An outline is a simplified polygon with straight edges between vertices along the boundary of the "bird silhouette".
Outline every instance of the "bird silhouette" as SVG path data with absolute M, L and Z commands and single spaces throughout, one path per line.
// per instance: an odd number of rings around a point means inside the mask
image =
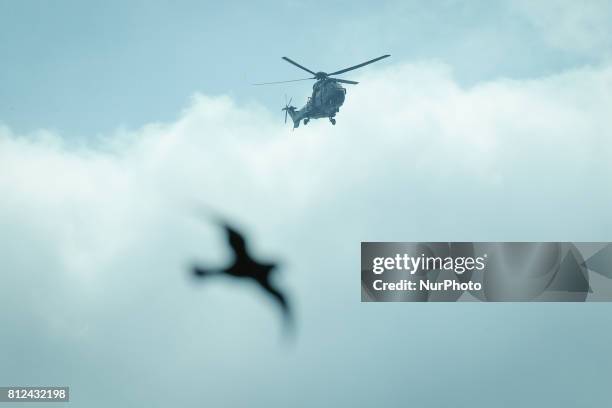
M 250 254 L 244 236 L 233 227 L 223 221 L 219 222 L 226 232 L 228 243 L 233 253 L 233 260 L 228 267 L 221 269 L 208 269 L 197 266 L 193 267 L 192 271 L 195 277 L 202 278 L 218 275 L 226 275 L 235 278 L 246 278 L 251 279 L 258 283 L 261 288 L 278 303 L 282 311 L 285 323 L 290 326 L 292 323 L 292 317 L 287 297 L 277 288 L 271 283 L 270 278 L 271 272 L 277 268 L 277 264 L 271 263 L 264 263 L 256 261 Z

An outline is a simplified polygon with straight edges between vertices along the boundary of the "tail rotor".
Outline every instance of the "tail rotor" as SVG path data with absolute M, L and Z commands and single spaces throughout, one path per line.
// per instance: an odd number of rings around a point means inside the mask
M 280 109 L 285 111 L 285 123 L 287 123 L 287 114 L 291 108 L 291 100 L 293 100 L 293 98 L 290 98 L 288 103 L 287 101 L 287 95 L 285 95 L 285 107 L 282 109 Z
M 284 123 L 286 124 L 287 119 L 288 111 L 292 108 L 290 104 L 291 104 L 292 99 L 291 97 L 287 103 L 287 97 L 285 94 L 285 107 L 281 109 L 283 110 L 281 111 L 285 111 Z

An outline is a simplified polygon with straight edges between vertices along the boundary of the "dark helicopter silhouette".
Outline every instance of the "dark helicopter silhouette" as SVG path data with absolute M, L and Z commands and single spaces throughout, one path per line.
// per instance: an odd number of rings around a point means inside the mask
M 291 105 L 291 98 L 282 110 L 285 111 L 285 124 L 287 120 L 287 114 L 292 117 L 294 128 L 298 128 L 301 120 L 306 125 L 310 119 L 315 119 L 327 117 L 334 126 L 336 122 L 335 116 L 344 102 L 346 93 L 346 89 L 342 87 L 339 83 L 351 84 L 354 85 L 359 82 L 349 80 L 330 77 L 333 75 L 338 75 L 361 67 L 391 56 L 387 54 L 365 62 L 343 69 L 331 73 L 319 72 L 315 72 L 286 57 L 281 57 L 286 61 L 315 76 L 312 77 L 294 80 L 262 83 L 258 83 L 253 85 L 263 85 L 283 83 L 314 79 L 318 80 L 314 83 L 312 96 L 308 99 L 306 104 L 301 110 Z
M 219 221 L 226 232 L 228 243 L 234 256 L 232 261 L 229 266 L 219 269 L 205 269 L 195 265 L 192 269 L 193 274 L 198 278 L 202 278 L 217 275 L 226 275 L 235 278 L 246 278 L 251 279 L 258 283 L 261 289 L 262 289 L 277 302 L 281 309 L 286 323 L 291 326 L 293 320 L 287 297 L 271 283 L 270 278 L 271 272 L 277 268 L 277 264 L 271 263 L 264 263 L 256 261 L 249 252 L 244 236 L 234 228 L 224 221 Z

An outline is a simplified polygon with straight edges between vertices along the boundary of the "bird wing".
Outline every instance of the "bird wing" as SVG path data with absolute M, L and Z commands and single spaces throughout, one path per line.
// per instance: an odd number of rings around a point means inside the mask
M 258 279 L 258 282 L 263 289 L 273 298 L 277 301 L 281 309 L 286 322 L 287 323 L 291 324 L 292 320 L 292 315 L 290 307 L 288 301 L 285 296 L 282 292 L 272 285 L 268 279 Z
M 193 268 L 192 266 L 192 272 L 194 276 L 202 278 L 208 276 L 218 273 L 218 272 L 208 269 L 202 268 L 198 266 L 194 266 Z
M 228 243 L 237 257 L 239 258 L 248 257 L 246 242 L 244 236 L 231 226 L 225 222 L 224 227 L 227 233 Z

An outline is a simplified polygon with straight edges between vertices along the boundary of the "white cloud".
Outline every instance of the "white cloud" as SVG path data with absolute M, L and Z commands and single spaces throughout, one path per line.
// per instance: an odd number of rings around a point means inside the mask
M 437 63 L 397 64 L 367 74 L 356 87 L 351 87 L 335 127 L 320 119 L 291 132 L 278 116 L 255 105 L 239 106 L 228 97 L 197 95 L 175 121 L 117 133 L 90 145 L 70 143 L 47 131 L 18 136 L 6 127 L 0 129 L 0 226 L 1 256 L 6 280 L 0 291 L 8 308 L 0 320 L 12 327 L 0 342 L 1 347 L 17 352 L 8 356 L 11 375 L 0 374 L 0 383 L 34 382 L 38 378 L 73 384 L 77 403 L 92 406 L 83 395 L 101 374 L 134 383 L 132 390 L 117 384 L 109 385 L 116 394 L 96 401 L 102 407 L 122 398 L 147 398 L 152 386 L 182 385 L 196 391 L 201 384 L 221 384 L 201 394 L 191 390 L 178 398 L 184 406 L 203 399 L 213 405 L 246 403 L 248 399 L 232 393 L 234 380 L 254 381 L 248 397 L 273 406 L 293 400 L 287 393 L 271 401 L 257 367 L 266 365 L 268 374 L 281 388 L 308 381 L 314 393 L 327 389 L 323 379 L 312 378 L 313 364 L 328 361 L 327 371 L 340 381 L 334 398 L 344 402 L 341 387 L 352 383 L 345 373 L 377 371 L 377 362 L 358 358 L 360 352 L 373 352 L 383 339 L 375 334 L 360 338 L 364 326 L 383 329 L 402 316 L 401 310 L 359 308 L 358 248 L 360 240 L 609 240 L 611 192 L 605 188 L 612 173 L 612 136 L 608 119 L 612 106 L 612 67 L 584 68 L 534 80 L 497 80 L 466 89 L 456 84 L 448 67 Z M 203 202 L 231 216 L 253 236 L 258 254 L 281 257 L 287 267 L 281 281 L 294 295 L 301 328 L 295 352 L 277 354 L 275 310 L 244 287 L 227 281 L 196 289 L 186 279 L 186 267 L 193 260 L 222 263 L 224 248 L 217 231 L 194 216 L 196 203 Z M 386 381 L 402 383 L 420 378 L 419 368 L 430 364 L 424 357 L 409 362 L 418 369 Z M 509 345 L 509 356 L 527 347 L 528 336 Z M 416 348 L 429 345 L 429 336 L 414 334 Z M 40 364 L 19 359 L 25 351 L 44 361 Z M 443 319 L 450 311 L 431 308 L 431 317 Z M 493 333 L 484 335 L 493 343 L 510 342 Z M 454 332 L 454 338 L 468 342 L 471 333 Z M 55 363 L 47 356 L 50 351 L 70 364 Z M 441 329 L 443 338 L 458 327 L 451 324 Z M 364 405 L 373 399 L 354 388 Z M 566 329 L 581 320 L 557 322 Z M 480 360 L 481 371 L 497 369 Z M 457 386 L 468 386 L 467 380 L 453 379 Z M 374 389 L 386 388 L 372 379 Z M 313 406 L 307 397 L 301 405 Z M 332 345 L 324 332 L 334 336 Z M 420 325 L 417 317 L 410 329 Z

